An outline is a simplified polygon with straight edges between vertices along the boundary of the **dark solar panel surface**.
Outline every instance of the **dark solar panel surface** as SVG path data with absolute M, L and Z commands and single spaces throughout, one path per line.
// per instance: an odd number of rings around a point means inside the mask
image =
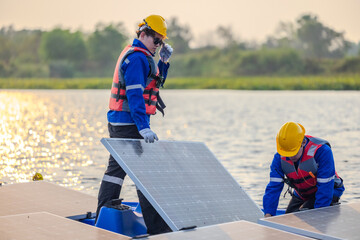
M 260 219 L 259 222 L 264 225 L 311 237 L 321 239 L 360 239 L 360 203 L 352 203 L 348 204 L 343 204 L 335 206 L 304 211 L 268 218 Z
M 198 227 L 242 220 L 257 222 L 263 215 L 260 209 L 203 143 L 197 142 L 160 141 L 150 144 L 140 140 L 118 139 L 102 139 L 103 144 L 127 173 L 149 201 L 174 231 L 187 227 L 194 226 Z

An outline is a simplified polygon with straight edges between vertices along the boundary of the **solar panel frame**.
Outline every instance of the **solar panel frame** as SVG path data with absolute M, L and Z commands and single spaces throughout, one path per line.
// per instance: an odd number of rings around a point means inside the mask
M 184 239 L 201 240 L 216 240 L 220 239 L 225 240 L 249 239 L 256 240 L 289 240 L 287 239 L 296 240 L 305 240 L 310 238 L 303 236 L 298 235 L 284 231 L 247 221 L 243 220 L 239 221 L 208 226 L 206 226 L 194 229 L 174 232 L 150 236 L 149 235 L 148 239 L 160 240 L 180 240 Z
M 217 224 L 227 222 L 245 220 L 256 222 L 259 218 L 264 217 L 262 211 L 218 160 L 205 144 L 200 142 L 180 141 L 160 141 L 150 144 L 138 139 L 102 138 L 101 142 L 124 170 L 143 194 L 167 223 L 172 230 L 176 231 L 186 227 L 197 226 L 197 227 Z M 202 183 L 190 186 L 178 184 L 181 187 L 172 186 L 170 181 Z M 179 202 L 178 199 L 183 197 L 182 192 L 192 205 Z M 209 184 L 219 191 L 215 193 L 208 189 Z M 191 169 L 185 166 L 191 159 Z M 235 209 L 229 209 L 228 205 L 235 205 Z M 220 195 L 222 201 L 217 201 L 218 197 L 213 195 Z M 164 171 L 159 170 L 159 165 L 163 166 Z M 209 214 L 209 208 L 213 208 L 212 212 Z M 142 163 L 136 165 L 136 160 Z M 153 174 L 143 174 L 147 171 Z M 242 209 L 237 205 L 244 205 Z M 207 177 L 211 174 L 212 178 Z M 222 211 L 220 215 L 218 211 Z M 192 219 L 188 216 L 192 215 Z
M 359 235 L 360 231 L 356 223 L 360 223 L 360 203 L 348 203 L 334 206 L 314 209 L 266 218 L 259 219 L 258 223 L 263 225 L 306 236 L 319 239 L 360 239 Z M 356 238 L 353 237 L 357 234 Z

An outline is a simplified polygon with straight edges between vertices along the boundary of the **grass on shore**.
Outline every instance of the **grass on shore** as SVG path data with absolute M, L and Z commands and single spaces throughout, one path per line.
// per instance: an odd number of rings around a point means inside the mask
M 360 75 L 336 75 L 334 76 L 302 76 L 280 77 L 261 76 L 251 77 L 225 78 L 207 78 L 203 77 L 183 78 L 170 78 L 166 80 L 165 89 L 226 89 L 249 90 L 360 90 Z M 112 81 L 110 78 L 85 78 L 63 79 L 42 79 L 30 78 L 26 79 L 10 78 L 0 78 L 0 89 L 110 89 Z

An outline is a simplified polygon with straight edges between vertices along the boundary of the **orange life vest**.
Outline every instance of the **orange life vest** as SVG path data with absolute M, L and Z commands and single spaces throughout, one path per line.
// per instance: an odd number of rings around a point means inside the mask
M 285 157 L 281 156 L 281 166 L 284 173 L 287 177 L 291 185 L 301 198 L 305 200 L 313 196 L 317 190 L 316 184 L 317 180 L 316 175 L 318 167 L 314 157 L 316 152 L 319 148 L 325 144 L 331 145 L 326 141 L 319 138 L 315 138 L 311 136 L 306 136 L 309 140 L 309 141 L 304 150 L 302 157 L 296 170 L 293 162 Z
M 165 107 L 165 105 L 161 99 L 159 93 L 159 82 L 163 81 L 159 75 L 159 70 L 154 61 L 152 56 L 148 50 L 139 47 L 135 47 L 128 45 L 122 52 L 119 57 L 114 71 L 113 80 L 109 105 L 110 110 L 130 112 L 129 106 L 126 94 L 126 87 L 123 73 L 121 69 L 121 65 L 127 58 L 131 54 L 137 51 L 144 53 L 149 63 L 150 69 L 147 80 L 143 95 L 145 102 L 146 110 L 146 114 L 155 114 L 157 109 L 164 114 L 163 110 Z

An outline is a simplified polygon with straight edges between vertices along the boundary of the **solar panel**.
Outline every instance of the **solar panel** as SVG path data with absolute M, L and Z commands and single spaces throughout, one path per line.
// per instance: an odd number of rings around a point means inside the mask
M 220 240 L 235 239 L 233 240 L 241 239 L 264 240 L 290 240 L 298 240 L 311 239 L 309 238 L 268 227 L 242 220 L 242 221 L 221 224 L 209 226 L 202 227 L 191 230 L 186 230 L 152 236 L 149 237 L 149 239 L 160 240 L 181 240 L 185 239 L 200 240 Z
M 35 181 L 37 182 L 19 183 L 0 186 L 0 216 L 10 215 L 34 212 L 40 212 L 44 211 L 58 215 L 63 217 L 84 218 L 87 212 L 93 212 L 96 210 L 97 202 L 97 198 L 80 192 L 62 187 L 55 184 L 43 181 Z
M 142 140 L 120 139 L 104 139 L 100 140 L 108 150 L 166 222 L 173 231 L 193 226 L 199 227 L 241 220 L 255 222 L 264 215 L 260 209 L 203 143 L 199 142 L 159 141 L 152 144 L 146 143 Z
M 33 213 L 16 215 L 6 216 L 0 216 L 0 239 L 5 240 L 5 239 L 38 240 L 49 240 L 80 239 L 103 240 L 121 240 L 130 239 L 132 238 L 111 232 L 82 223 L 48 213 L 44 212 L 40 213 Z
M 352 203 L 348 204 L 343 204 L 335 206 L 315 209 L 277 216 L 268 218 L 260 219 L 258 223 L 268 226 L 287 231 L 319 239 L 360 239 L 360 230 L 359 226 L 360 218 L 360 203 Z

